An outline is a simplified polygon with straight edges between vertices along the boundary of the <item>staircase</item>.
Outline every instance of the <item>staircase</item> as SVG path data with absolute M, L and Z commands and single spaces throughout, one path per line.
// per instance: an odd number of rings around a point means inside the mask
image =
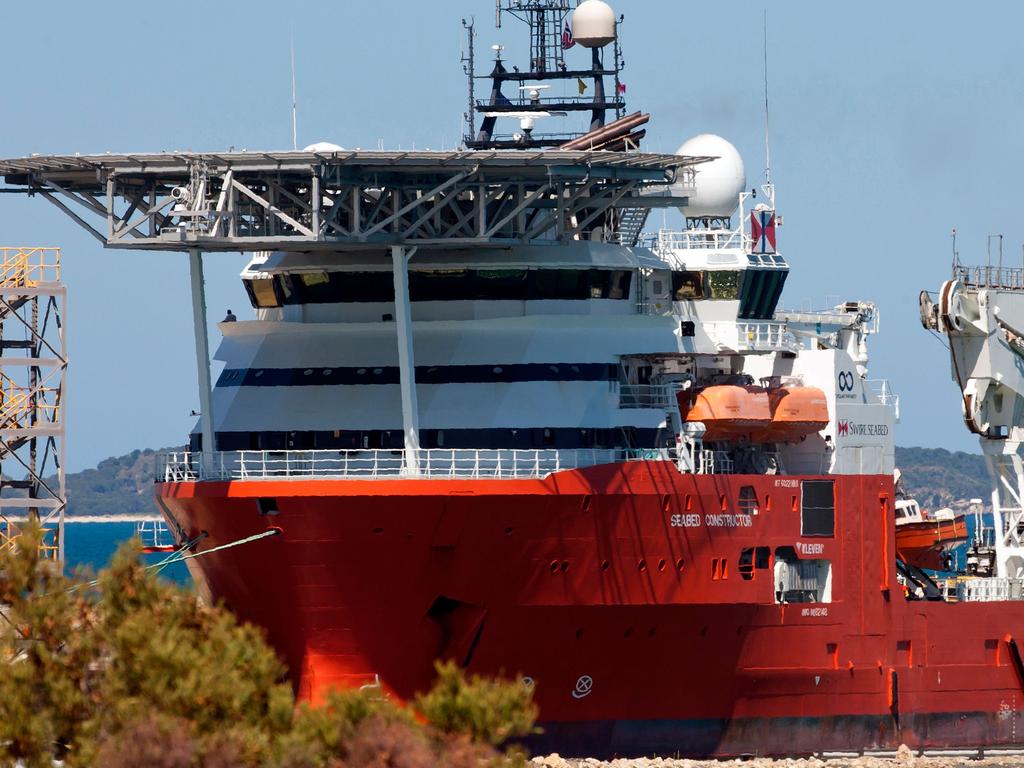
M 618 242 L 622 245 L 629 247 L 635 247 L 639 241 L 651 209 L 644 207 L 642 208 L 624 208 L 619 210 L 619 224 L 617 234 Z

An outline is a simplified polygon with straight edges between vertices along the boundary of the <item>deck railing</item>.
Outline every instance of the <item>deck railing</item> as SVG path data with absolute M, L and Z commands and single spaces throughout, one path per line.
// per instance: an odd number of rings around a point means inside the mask
M 415 465 L 406 467 L 404 452 L 400 450 L 260 450 L 214 453 L 206 458 L 200 452 L 170 452 L 157 455 L 156 482 L 177 482 L 201 480 L 251 480 L 305 478 L 390 479 L 401 477 L 429 479 L 516 479 L 543 478 L 555 472 L 623 461 L 629 458 L 629 451 L 617 449 L 593 449 L 565 450 L 551 449 L 523 450 L 424 449 L 417 452 Z
M 1018 290 L 1024 290 L 1024 268 L 993 266 L 971 266 L 955 265 L 953 272 L 953 277 L 969 287 L 980 288 Z
M 784 323 L 772 321 L 715 321 L 703 323 L 701 327 L 718 347 L 724 350 L 745 351 L 792 351 L 798 348 L 799 344 L 796 338 Z
M 666 384 L 650 384 L 640 385 L 624 384 L 619 386 L 619 409 L 666 409 L 676 405 L 676 393 L 678 387 Z

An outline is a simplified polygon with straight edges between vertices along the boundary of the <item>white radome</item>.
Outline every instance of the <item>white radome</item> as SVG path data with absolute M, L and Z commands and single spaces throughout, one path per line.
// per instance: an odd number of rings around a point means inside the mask
M 676 194 L 689 194 L 689 205 L 680 209 L 684 216 L 691 218 L 728 218 L 738 206 L 739 196 L 747 187 L 743 160 L 734 146 L 724 138 L 713 134 L 700 134 L 684 142 L 676 152 L 677 155 L 694 156 L 711 156 L 717 158 L 695 166 L 695 189 L 687 192 L 679 190 Z
M 598 48 L 606 45 L 614 40 L 616 36 L 616 28 L 615 13 L 609 5 L 601 0 L 585 0 L 572 13 L 572 32 L 574 40 L 585 47 L 592 48 Z
M 329 142 L 316 142 L 305 147 L 302 151 L 307 152 L 324 152 L 322 153 L 344 151 L 344 148 L 336 144 Z

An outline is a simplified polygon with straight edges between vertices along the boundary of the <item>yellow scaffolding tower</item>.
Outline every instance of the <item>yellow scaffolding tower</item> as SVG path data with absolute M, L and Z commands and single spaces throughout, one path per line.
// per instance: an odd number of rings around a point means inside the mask
M 39 550 L 43 558 L 64 562 L 64 517 L 66 507 L 63 400 L 66 381 L 67 358 L 63 319 L 66 311 L 66 289 L 61 281 L 60 248 L 0 247 L 0 552 L 17 545 L 24 521 L 36 518 L 45 529 Z

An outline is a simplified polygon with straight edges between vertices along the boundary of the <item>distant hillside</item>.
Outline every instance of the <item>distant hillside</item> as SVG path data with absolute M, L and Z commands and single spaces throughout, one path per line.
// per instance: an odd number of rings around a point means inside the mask
M 127 455 L 105 459 L 95 468 L 68 475 L 66 479 L 70 515 L 126 515 L 149 514 L 158 511 L 152 497 L 156 450 L 135 450 Z M 903 472 L 905 488 L 928 510 L 943 507 L 964 508 L 970 498 L 981 498 L 988 502 L 991 493 L 988 476 L 982 455 L 931 448 L 902 448 L 896 447 L 896 462 Z
M 926 509 L 935 509 L 943 507 L 966 508 L 970 498 L 982 498 L 988 507 L 991 494 L 991 486 L 983 455 L 961 452 L 952 452 L 939 448 L 904 448 L 896 447 L 896 464 L 902 470 L 905 489 Z
M 66 475 L 66 482 L 68 501 L 68 513 L 74 515 L 128 515 L 151 514 L 158 511 L 153 496 L 156 450 L 147 449 L 134 451 L 127 455 L 105 459 L 96 468 Z M 181 449 L 167 448 L 159 451 Z

